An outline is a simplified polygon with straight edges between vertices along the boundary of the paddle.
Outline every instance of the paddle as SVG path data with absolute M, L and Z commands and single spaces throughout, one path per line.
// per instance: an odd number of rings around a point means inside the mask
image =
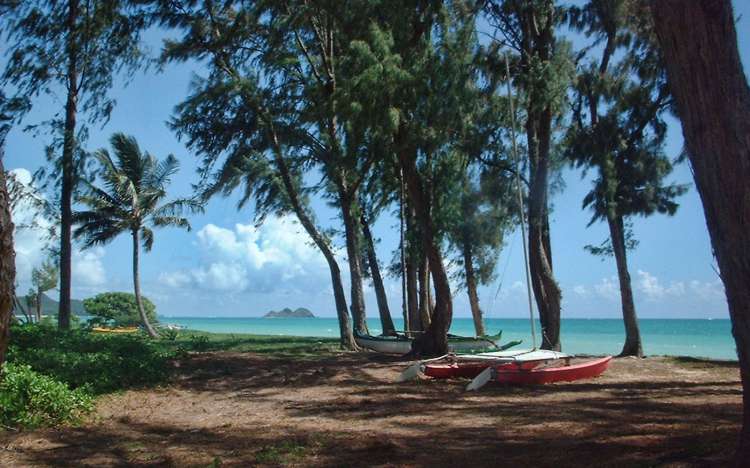
M 466 387 L 466 391 L 474 391 L 478 390 L 488 383 L 492 379 L 494 372 L 494 367 L 487 367 L 472 380 Z

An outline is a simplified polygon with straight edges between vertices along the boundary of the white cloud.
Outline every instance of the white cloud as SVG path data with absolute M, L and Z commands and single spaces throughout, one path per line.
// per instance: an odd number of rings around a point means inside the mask
M 589 296 L 590 293 L 587 287 L 583 285 L 577 285 L 573 287 L 573 292 L 579 296 L 584 298 Z
M 685 284 L 680 281 L 671 281 L 668 286 L 662 285 L 658 278 L 648 272 L 641 270 L 637 270 L 638 280 L 636 286 L 639 291 L 645 296 L 647 300 L 656 301 L 669 297 L 681 297 L 685 295 L 686 291 Z
M 12 218 L 14 225 L 14 247 L 16 255 L 16 279 L 19 284 L 26 285 L 30 283 L 32 269 L 42 263 L 46 257 L 50 239 L 50 230 L 54 225 L 54 221 L 38 215 L 37 210 L 31 198 L 33 196 L 41 196 L 36 188 L 31 185 L 32 175 L 27 169 L 19 168 L 10 171 L 16 182 L 23 185 L 24 197 L 17 201 L 13 207 Z
M 598 296 L 607 300 L 615 301 L 620 299 L 619 283 L 616 277 L 612 277 L 610 278 L 602 278 L 601 281 L 593 286 L 594 290 Z
M 160 283 L 172 288 L 180 288 L 189 285 L 191 282 L 192 278 L 189 272 L 181 271 L 176 271 L 172 272 L 163 272 L 160 274 L 158 279 Z
M 163 272 L 158 280 L 167 287 L 180 288 L 195 286 L 209 290 L 238 292 L 242 291 L 263 292 L 304 290 L 324 293 L 329 277 L 325 259 L 315 246 L 311 245 L 309 237 L 291 216 L 268 218 L 262 226 L 237 224 L 231 229 L 209 224 L 197 232 L 197 246 L 202 260 L 197 267 L 171 272 Z
M 76 286 L 89 287 L 101 286 L 106 283 L 106 274 L 102 260 L 105 253 L 104 248 L 100 247 L 95 247 L 84 251 L 74 250 L 72 258 L 72 272 L 73 282 Z
M 703 282 L 696 280 L 692 280 L 689 284 L 691 291 L 700 299 L 708 301 L 724 300 L 726 298 L 723 284 L 719 279 L 711 282 Z

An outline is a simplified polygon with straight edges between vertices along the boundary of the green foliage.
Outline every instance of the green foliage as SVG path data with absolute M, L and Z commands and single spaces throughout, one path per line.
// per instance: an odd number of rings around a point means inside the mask
M 147 25 L 147 18 L 138 2 L 97 0 L 78 3 L 78 10 L 73 21 L 69 21 L 70 1 L 23 0 L 3 7 L 3 32 L 7 34 L 8 59 L 0 81 L 3 86 L 11 85 L 22 99 L 34 99 L 43 96 L 63 96 L 69 92 L 75 92 L 77 97 L 77 110 L 85 115 L 88 123 L 99 125 L 107 122 L 116 102 L 108 94 L 116 73 L 123 70 L 132 72 L 142 64 L 144 57 L 140 48 L 140 34 Z M 43 124 L 53 130 L 54 139 L 47 152 L 51 165 L 48 181 L 61 184 L 62 169 L 60 149 L 63 145 L 63 137 L 65 113 L 59 109 Z M 80 141 L 85 139 L 88 133 L 83 119 L 78 119 L 78 128 L 73 129 L 75 137 L 73 182 L 77 184 L 87 165 L 87 154 L 80 146 Z M 69 67 L 73 63 L 78 72 L 76 82 L 69 83 Z
M 86 313 L 96 318 L 89 321 L 93 324 L 104 324 L 116 326 L 135 326 L 140 325 L 141 321 L 135 296 L 131 293 L 119 292 L 110 292 L 108 293 L 101 293 L 94 297 L 85 299 L 83 303 Z M 155 306 L 149 299 L 144 296 L 142 298 L 143 308 L 151 324 L 157 321 Z
M 52 259 L 48 259 L 38 267 L 35 267 L 32 271 L 32 285 L 40 292 L 44 292 L 57 287 L 57 284 L 59 272 L 56 262 Z
M 655 213 L 674 214 L 678 206 L 674 200 L 686 191 L 686 186 L 665 183 L 673 164 L 663 152 L 666 129 L 663 114 L 670 104 L 666 75 L 648 13 L 636 2 L 619 0 L 612 2 L 592 2 L 581 8 L 572 8 L 569 13 L 570 25 L 592 39 L 594 44 L 605 43 L 605 47 L 586 49 L 575 80 L 572 122 L 565 136 L 565 155 L 575 166 L 597 171 L 592 190 L 584 197 L 583 206 L 593 210 L 591 223 L 600 220 L 623 218 L 635 215 L 647 216 Z
M 11 332 L 12 338 L 8 353 L 8 363 L 30 365 L 33 370 L 52 377 L 67 384 L 72 388 L 85 388 L 95 394 L 106 393 L 132 387 L 146 386 L 161 383 L 170 375 L 168 361 L 173 357 L 173 353 L 138 335 L 112 335 L 91 333 L 85 330 L 62 331 L 52 327 L 34 325 L 14 326 Z
M 71 391 L 68 385 L 53 378 L 36 372 L 28 365 L 5 363 L 0 374 L 0 424 L 11 427 L 31 428 L 56 425 L 77 422 L 81 416 L 93 409 L 93 399 L 83 387 Z

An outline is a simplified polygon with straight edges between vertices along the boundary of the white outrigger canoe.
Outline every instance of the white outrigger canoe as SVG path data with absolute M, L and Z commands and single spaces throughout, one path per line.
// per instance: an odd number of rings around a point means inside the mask
M 361 335 L 355 332 L 354 335 L 357 346 L 381 353 L 402 355 L 408 353 L 411 349 L 413 339 L 402 335 L 394 336 L 381 336 Z M 449 351 L 454 353 L 467 352 L 474 352 L 492 349 L 496 350 L 499 349 L 496 343 L 501 338 L 501 332 L 496 335 L 479 337 L 467 337 L 452 335 L 448 335 L 448 345 Z

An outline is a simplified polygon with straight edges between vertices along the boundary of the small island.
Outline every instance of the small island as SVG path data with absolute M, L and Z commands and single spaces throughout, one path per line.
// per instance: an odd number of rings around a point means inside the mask
M 262 318 L 315 318 L 314 314 L 309 310 L 305 308 L 300 307 L 295 310 L 289 308 L 285 308 L 279 311 L 271 311 L 265 314 Z

